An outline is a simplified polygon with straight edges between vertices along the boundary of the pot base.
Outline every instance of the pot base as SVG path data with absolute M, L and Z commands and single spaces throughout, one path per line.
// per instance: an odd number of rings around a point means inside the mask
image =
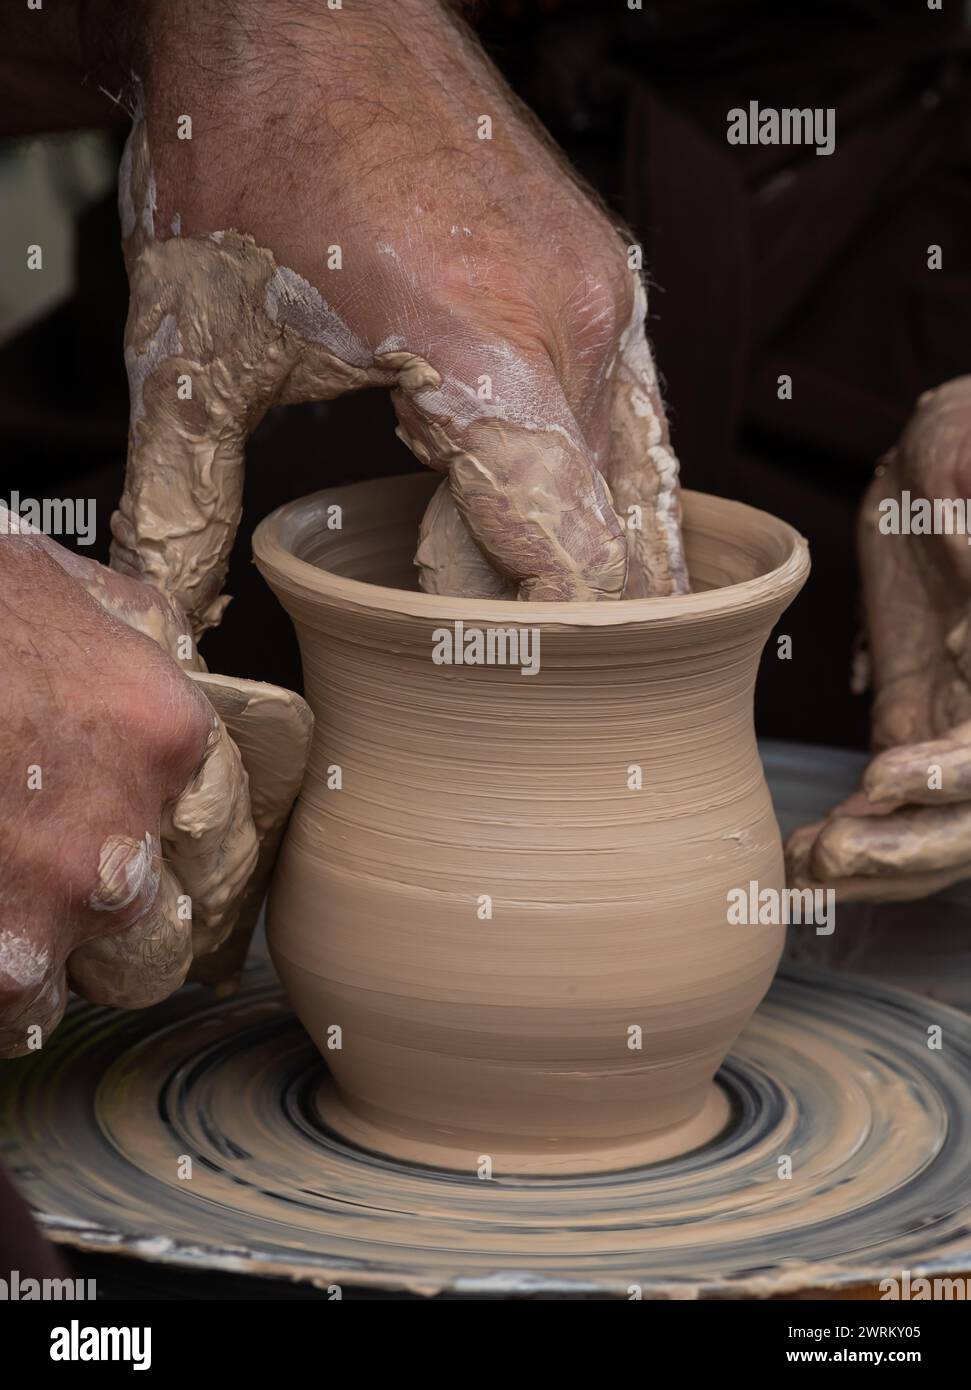
M 723 1089 L 713 1082 L 700 1109 L 686 1121 L 652 1133 L 576 1147 L 561 1147 L 553 1140 L 547 1148 L 506 1148 L 487 1137 L 460 1142 L 456 1131 L 408 1131 L 373 1120 L 348 1107 L 332 1079 L 321 1084 L 315 1099 L 315 1108 L 322 1124 L 340 1138 L 370 1152 L 426 1168 L 445 1169 L 465 1174 L 478 1172 L 485 1156 L 491 1161 L 491 1176 L 564 1176 L 621 1171 L 675 1158 L 708 1144 L 727 1127 L 732 1107 Z

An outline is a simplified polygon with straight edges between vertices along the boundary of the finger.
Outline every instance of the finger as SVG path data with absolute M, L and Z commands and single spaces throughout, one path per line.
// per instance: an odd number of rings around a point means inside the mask
M 891 800 L 928 805 L 971 801 L 971 721 L 952 729 L 943 738 L 889 749 L 876 756 L 866 769 L 863 784 L 867 797 L 875 801 Z
M 112 568 L 148 581 L 179 604 L 192 621 L 197 634 L 217 622 L 224 606 L 219 597 L 239 516 L 246 421 L 246 403 L 233 397 L 225 348 L 246 292 L 228 273 L 221 282 L 222 303 L 217 302 L 217 246 L 209 256 L 198 241 L 155 240 L 153 175 L 144 119 L 134 124 L 118 176 L 130 300 L 124 343 L 130 398 L 128 461 L 124 491 L 112 521 Z
M 258 860 L 258 840 L 249 805 L 248 778 L 239 755 L 221 720 L 217 719 L 201 767 L 183 793 L 162 814 L 162 839 L 168 864 L 191 902 L 193 955 L 199 956 L 216 949 L 232 929 L 247 882 Z
M 797 878 L 789 880 L 789 887 L 800 890 L 833 889 L 838 903 L 912 901 L 927 897 L 971 876 L 971 861 L 947 871 L 935 874 L 847 878 L 824 882 L 810 878 Z
M 420 571 L 420 586 L 426 592 L 508 600 L 517 598 L 517 588 L 512 579 L 503 576 L 489 561 L 473 538 L 453 499 L 450 483 L 446 478 L 438 487 L 422 518 L 415 561 Z
M 629 559 L 625 597 L 637 597 L 687 592 L 690 588 L 682 540 L 678 462 L 671 448 L 668 425 L 645 328 L 647 302 L 643 283 L 637 277 L 632 318 L 622 338 L 611 384 L 610 444 L 609 457 L 604 471 L 618 514 L 627 526 Z
M 130 270 L 130 305 L 125 348 L 130 383 L 131 411 L 125 487 L 111 523 L 113 540 L 110 564 L 119 572 L 151 583 L 187 613 L 196 636 L 217 623 L 228 600 L 220 597 L 241 508 L 244 445 L 248 429 L 244 401 L 231 399 L 221 378 L 217 344 L 207 343 L 201 326 L 193 323 L 192 310 L 205 307 L 186 303 L 196 247 L 176 240 L 163 245 L 181 249 L 164 255 L 169 266 L 160 266 L 154 245 L 146 249 Z M 181 399 L 186 383 L 191 383 L 192 399 Z
M 870 799 L 863 789 L 854 792 L 830 811 L 828 819 L 838 816 L 856 816 L 873 817 L 887 815 L 900 808 L 903 803 L 900 799 L 886 800 Z
M 821 830 L 812 852 L 811 869 L 813 877 L 829 882 L 837 879 L 873 875 L 904 875 L 949 872 L 968 861 L 971 844 L 971 805 L 960 804 L 941 807 L 904 808 L 881 817 L 835 817 Z
M 194 962 L 191 978 L 215 987 L 220 993 L 230 993 L 243 968 L 251 934 L 256 922 L 287 819 L 302 782 L 314 719 L 305 700 L 292 692 L 270 684 L 199 672 L 192 677 L 218 713 L 239 752 L 248 778 L 250 808 L 259 844 L 259 858 L 239 902 L 230 934 L 218 949 Z
M 816 843 L 822 830 L 836 817 L 847 816 L 878 816 L 887 815 L 899 808 L 900 802 L 871 803 L 863 793 L 858 791 L 834 808 L 827 817 L 799 827 L 788 835 L 784 848 L 787 880 L 791 887 L 796 884 L 807 886 L 812 873 L 811 866 Z
M 809 873 L 812 852 L 819 834 L 826 821 L 819 821 L 799 827 L 788 836 L 784 848 L 787 881 L 791 886 L 796 880 L 806 877 Z
M 52 922 L 48 909 L 34 928 L 20 933 L 0 928 L 0 1052 L 15 1056 L 45 1040 L 63 1015 L 67 994 L 65 963 L 66 943 L 81 940 L 82 944 L 69 954 L 70 962 L 97 954 L 99 940 L 127 939 L 148 916 L 155 905 L 161 870 L 159 841 L 148 834 L 139 839 L 114 833 L 105 839 L 99 851 L 96 879 L 83 904 L 84 912 L 71 922 L 69 930 Z M 104 1002 L 127 1002 L 124 990 L 107 988 L 92 997 Z M 41 1031 L 32 1042 L 25 1030 L 36 1027 Z M 84 971 L 77 981 L 84 993 Z
M 154 184 L 144 119 L 133 125 L 119 176 L 125 255 L 131 293 L 124 345 L 131 403 L 125 488 L 112 521 L 112 569 L 150 582 L 186 613 L 196 637 L 218 623 L 229 598 L 221 593 L 240 516 L 245 442 L 272 404 L 331 399 L 349 390 L 390 382 L 391 377 L 336 318 L 315 289 L 295 273 L 277 265 L 271 252 L 237 231 L 218 231 L 208 235 L 155 237 Z
M 967 635 L 964 579 L 947 572 L 947 555 L 943 547 L 919 547 L 911 534 L 885 532 L 884 503 L 890 498 L 903 507 L 902 495 L 912 486 L 917 496 L 937 495 L 938 454 L 953 463 L 954 449 L 949 450 L 950 428 L 939 429 L 933 411 L 928 416 L 921 407 L 910 422 L 898 448 L 885 457 L 865 497 L 858 517 L 858 546 L 875 698 L 871 717 L 873 746 L 878 749 L 923 743 L 943 729 L 971 719 L 971 691 L 966 678 L 963 654 Z
M 66 1009 L 68 994 L 64 967 L 39 958 L 30 941 L 7 928 L 0 928 L 0 1059 L 14 1058 L 36 1050 L 49 1038 L 61 1020 Z
M 310 331 L 301 303 L 284 297 L 291 284 L 269 253 L 234 231 L 218 235 L 146 242 L 129 261 L 130 303 L 125 342 L 131 408 L 125 486 L 112 522 L 111 568 L 154 585 L 188 617 L 195 637 L 218 623 L 230 597 L 221 594 L 241 511 L 245 443 L 272 404 L 330 399 L 346 391 L 392 380 L 387 370 L 348 363 L 291 329 L 289 319 Z
M 97 883 L 86 904 L 93 911 L 115 917 L 120 927 L 129 925 L 150 908 L 156 896 L 161 869 L 160 846 L 151 834 L 147 833 L 140 841 L 124 835 L 110 835 L 100 847 Z
M 971 485 L 971 376 L 964 376 L 947 382 L 921 395 L 903 433 L 896 453 L 900 483 L 914 497 L 941 499 L 967 498 Z M 931 543 L 933 552 L 932 564 L 941 581 L 941 595 L 945 602 L 956 595 L 967 595 L 971 589 L 971 557 L 964 528 L 955 526 L 949 531 L 946 526 Z
M 473 537 L 499 571 L 517 583 L 521 599 L 543 602 L 618 598 L 623 594 L 627 568 L 626 538 L 604 480 L 580 446 L 557 434 L 483 423 L 470 426 L 465 437 L 468 450 L 452 460 L 449 472 L 450 492 Z
M 620 597 L 626 576 L 626 540 L 604 482 L 575 433 L 532 428 L 495 417 L 460 424 L 435 418 L 439 404 L 431 387 L 420 382 L 411 389 L 406 374 L 392 394 L 399 421 L 399 434 L 422 462 L 448 474 L 451 497 L 478 548 L 501 575 L 517 584 L 519 598 L 546 601 Z M 422 578 L 436 592 L 448 591 L 437 586 L 455 578 L 455 566 L 447 559 L 449 513 L 439 505 L 439 522 L 424 531 Z
M 871 716 L 873 746 L 878 749 L 922 742 L 934 732 L 935 682 L 943 635 L 936 613 L 929 610 L 928 599 L 908 536 L 883 534 L 880 529 L 882 499 L 899 494 L 894 455 L 889 456 L 864 498 L 858 518 L 858 542 L 872 681 L 875 694 Z
M 179 988 L 186 978 L 192 961 L 192 927 L 190 915 L 185 911 L 182 887 L 169 868 L 163 865 L 160 871 L 158 889 L 149 910 L 132 925 L 120 931 L 95 937 L 75 949 L 68 958 L 68 978 L 73 989 L 91 1002 L 122 1008 L 142 1008 L 161 1001 Z

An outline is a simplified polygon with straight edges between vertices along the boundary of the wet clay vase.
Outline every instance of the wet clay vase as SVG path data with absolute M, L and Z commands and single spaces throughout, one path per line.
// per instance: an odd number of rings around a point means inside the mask
M 806 543 L 790 526 L 748 506 L 689 492 L 684 495 L 684 529 L 693 593 L 684 596 L 596 603 L 525 603 L 434 596 L 418 591 L 414 557 L 419 520 L 439 479 L 424 473 L 332 489 L 286 505 L 262 522 L 253 540 L 257 564 L 295 623 L 315 726 L 307 773 L 275 873 L 268 913 L 270 953 L 296 1010 L 333 1074 L 316 1101 L 322 1122 L 361 1148 L 407 1161 L 479 1173 L 565 1174 L 620 1169 L 698 1147 L 727 1125 L 728 1103 L 712 1077 L 772 980 L 784 939 L 782 926 L 729 924 L 729 890 L 784 887 L 780 838 L 753 735 L 753 688 L 763 644 L 809 572 Z M 514 647 L 508 633 L 539 632 L 537 671 L 534 637 Z

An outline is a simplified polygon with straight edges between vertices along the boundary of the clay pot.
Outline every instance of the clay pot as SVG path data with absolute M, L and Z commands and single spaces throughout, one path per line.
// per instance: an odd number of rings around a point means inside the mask
M 727 1103 L 712 1076 L 772 980 L 784 939 L 782 926 L 728 925 L 729 889 L 784 886 L 780 837 L 755 744 L 752 692 L 763 644 L 809 572 L 806 543 L 789 525 L 741 504 L 689 492 L 684 495 L 686 546 L 694 593 L 673 598 L 578 604 L 459 599 L 419 593 L 413 561 L 419 520 L 438 479 L 423 473 L 323 492 L 284 506 L 262 522 L 253 539 L 257 564 L 294 621 L 302 653 L 306 695 L 317 719 L 308 770 L 275 875 L 268 915 L 270 952 L 295 1009 L 330 1065 L 334 1081 L 318 1097 L 322 1118 L 343 1136 L 372 1151 L 433 1165 L 494 1174 L 592 1172 L 654 1160 L 702 1144 L 728 1122 Z M 435 664 L 457 619 L 470 630 L 540 629 L 540 669 L 530 676 L 517 665 Z

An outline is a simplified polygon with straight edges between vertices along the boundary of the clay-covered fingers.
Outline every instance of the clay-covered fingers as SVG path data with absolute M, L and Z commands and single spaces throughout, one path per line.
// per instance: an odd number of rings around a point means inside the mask
M 65 865 L 59 866 L 59 882 L 52 895 L 38 893 L 41 920 L 24 920 L 18 930 L 0 931 L 0 1056 L 15 1056 L 43 1045 L 63 1015 L 69 987 L 93 1002 L 121 1007 L 142 1007 L 164 998 L 184 981 L 192 957 L 188 924 L 181 922 L 175 899 L 182 891 L 163 866 L 159 838 L 147 832 L 142 838 L 112 833 L 101 842 L 94 876 L 83 895 L 75 891 L 81 879 L 70 866 L 84 861 L 85 850 L 65 849 Z M 72 939 L 87 938 L 71 950 Z
M 891 900 L 899 901 L 919 899 L 948 885 L 954 879 L 946 874 L 894 875 L 891 880 L 885 876 L 844 876 L 839 872 L 833 877 L 824 877 L 825 871 L 822 860 L 818 864 L 814 859 L 814 852 L 822 831 L 838 821 L 838 810 L 828 818 L 799 827 L 789 835 L 785 845 L 786 879 L 790 888 L 801 890 L 832 889 L 840 902 L 875 902 Z M 850 800 L 865 800 L 861 795 Z
M 259 857 L 236 910 L 230 934 L 216 950 L 194 959 L 190 978 L 214 987 L 220 993 L 231 993 L 240 976 L 289 813 L 303 780 L 313 723 L 312 713 L 303 698 L 290 691 L 265 683 L 209 673 L 194 673 L 192 677 L 222 720 L 238 750 L 248 777 L 250 807 L 259 844 Z
M 90 1002 L 124 1008 L 144 1008 L 162 1000 L 180 987 L 187 977 L 193 956 L 191 910 L 182 886 L 161 859 L 160 848 L 156 842 L 152 855 L 157 862 L 157 878 L 151 900 L 144 913 L 130 926 L 119 931 L 92 938 L 73 952 L 68 961 L 68 978 L 72 988 Z
M 825 880 L 862 876 L 890 878 L 915 874 L 952 872 L 957 876 L 971 860 L 971 803 L 937 807 L 904 807 L 885 816 L 873 817 L 839 816 L 830 821 L 820 832 L 813 848 L 811 861 L 815 876 Z
M 610 383 L 609 455 L 604 470 L 616 510 L 626 528 L 629 554 L 626 598 L 688 592 L 689 583 L 682 536 L 678 462 L 671 447 L 668 424 L 645 326 L 647 303 L 643 284 L 636 278 L 632 317 L 621 339 Z
M 149 241 L 142 236 L 128 250 L 130 301 L 125 344 L 130 393 L 128 459 L 124 489 L 112 521 L 112 569 L 149 582 L 187 614 L 196 637 L 218 622 L 227 601 L 221 592 L 240 515 L 245 441 L 268 406 L 284 368 L 272 352 L 272 325 L 257 318 L 250 345 L 256 364 L 238 361 L 233 348 L 259 301 L 259 261 L 255 267 L 233 246 L 210 246 L 198 240 Z
M 786 843 L 787 879 L 793 887 L 822 886 L 834 888 L 841 899 L 879 901 L 904 900 L 922 897 L 971 876 L 971 802 L 936 805 L 904 805 L 880 814 L 841 814 L 838 810 L 825 820 L 797 829 Z
M 68 968 L 71 986 L 90 1001 L 125 1008 L 145 1007 L 167 997 L 185 982 L 194 958 L 214 951 L 231 931 L 257 858 L 258 842 L 249 805 L 247 777 L 238 753 L 220 720 L 216 720 L 202 764 L 182 793 L 162 812 L 161 839 L 151 854 L 152 876 L 147 900 L 137 920 L 127 928 L 95 937 L 73 951 Z M 103 895 L 113 900 L 125 897 L 124 882 L 117 867 Z M 102 881 L 111 867 L 103 866 Z
M 67 1004 L 68 992 L 64 969 L 56 958 L 56 941 L 51 927 L 44 933 L 19 927 L 8 921 L 0 927 L 0 1059 L 16 1057 L 36 1048 L 54 1031 L 63 1016 Z
M 787 882 L 792 886 L 806 884 L 812 879 L 811 858 L 814 845 L 826 820 L 821 820 L 800 826 L 788 835 L 784 846 Z
M 971 802 L 971 720 L 951 729 L 943 738 L 891 748 L 877 755 L 867 767 L 863 781 L 864 792 L 871 801 L 893 801 L 932 806 L 947 803 Z
M 216 950 L 231 930 L 249 878 L 257 863 L 259 843 L 250 808 L 248 778 L 239 753 L 218 716 L 201 766 L 181 795 L 162 812 L 162 842 L 168 864 L 191 905 L 191 942 L 194 957 Z
M 420 586 L 425 592 L 507 600 L 517 598 L 517 585 L 513 579 L 504 575 L 491 563 L 477 543 L 457 506 L 452 494 L 450 481 L 446 478 L 438 487 L 422 518 L 415 563 L 419 570 Z
M 246 777 L 239 756 L 220 721 L 211 716 L 214 727 L 201 764 L 183 791 L 163 810 L 160 834 L 110 834 L 102 840 L 93 879 L 82 895 L 67 885 L 82 882 L 84 872 L 58 865 L 59 887 L 40 864 L 18 863 L 24 879 L 45 885 L 50 890 L 16 898 L 27 918 L 20 923 L 9 916 L 0 931 L 0 1056 L 16 1056 L 42 1045 L 63 1016 L 69 986 L 93 1003 L 139 1009 L 164 999 L 184 982 L 195 957 L 215 949 L 232 928 L 257 857 L 257 838 L 249 806 Z M 68 865 L 76 855 L 65 845 Z
M 623 593 L 627 568 L 626 538 L 602 478 L 581 443 L 554 432 L 529 429 L 513 423 L 491 420 L 471 423 L 453 435 L 423 414 L 421 404 L 395 391 L 401 433 L 417 458 L 448 474 L 449 501 L 437 494 L 423 524 L 417 561 L 425 591 L 476 596 L 510 596 L 542 601 L 617 598 Z M 470 542 L 456 520 L 456 512 L 467 529 Z
M 957 873 L 897 876 L 891 879 L 862 877 L 840 879 L 824 882 L 810 878 L 790 875 L 787 879 L 788 886 L 794 889 L 824 890 L 832 889 L 839 903 L 855 902 L 870 903 L 917 901 L 943 890 L 954 883 L 971 876 L 971 863 L 966 871 Z
M 785 845 L 789 881 L 802 887 L 812 883 L 835 887 L 842 898 L 884 900 L 917 898 L 971 876 L 971 721 L 948 730 L 941 738 L 887 749 L 867 764 L 860 791 L 822 821 L 797 829 Z
M 629 320 L 612 348 L 600 342 L 601 370 L 565 369 L 566 389 L 547 366 L 508 349 L 507 361 L 519 363 L 527 400 L 517 396 L 514 382 L 498 371 L 488 411 L 459 398 L 454 385 L 401 371 L 394 395 L 401 437 L 423 463 L 447 475 L 449 494 L 440 489 L 425 515 L 417 557 L 422 587 L 431 592 L 544 600 L 605 599 L 686 592 L 689 586 L 682 539 L 678 471 L 645 329 L 646 295 L 638 277 L 635 281 Z M 467 363 L 464 374 L 472 381 L 492 350 L 478 365 Z

